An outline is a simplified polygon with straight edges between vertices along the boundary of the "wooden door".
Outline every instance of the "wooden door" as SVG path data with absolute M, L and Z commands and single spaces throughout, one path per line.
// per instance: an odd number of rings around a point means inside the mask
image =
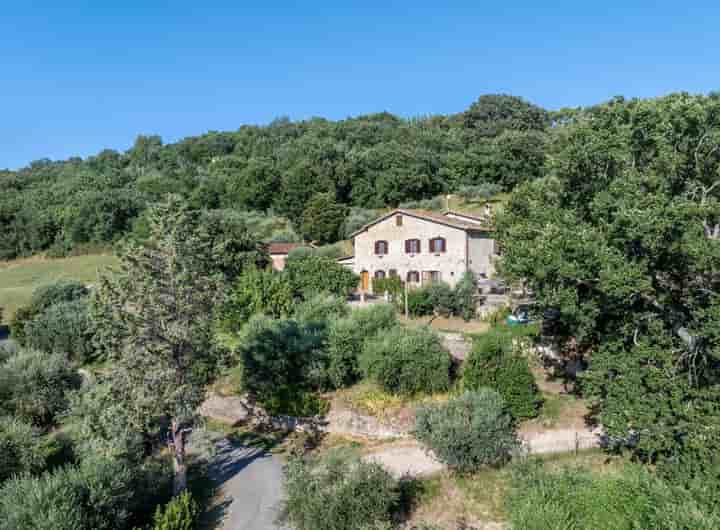
M 367 271 L 362 271 L 361 274 L 361 290 L 363 291 L 367 291 L 369 287 L 369 272 Z

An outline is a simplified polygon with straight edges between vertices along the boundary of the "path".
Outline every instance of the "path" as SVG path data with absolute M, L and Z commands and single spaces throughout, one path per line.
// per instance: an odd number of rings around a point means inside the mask
M 380 463 L 392 474 L 397 477 L 408 476 L 424 476 L 431 475 L 444 470 L 445 466 L 430 455 L 416 442 L 402 442 L 382 447 L 365 455 L 366 460 Z M 599 430 L 556 429 L 537 433 L 522 434 L 520 437 L 527 452 L 531 454 L 544 454 L 568 452 L 599 447 L 601 439 Z
M 209 467 L 209 476 L 219 487 L 219 501 L 224 507 L 224 516 L 220 530 L 271 530 L 285 528 L 274 523 L 279 511 L 279 507 L 282 497 L 282 464 L 278 457 L 262 449 L 233 444 L 225 439 L 217 444 L 217 453 L 212 457 Z

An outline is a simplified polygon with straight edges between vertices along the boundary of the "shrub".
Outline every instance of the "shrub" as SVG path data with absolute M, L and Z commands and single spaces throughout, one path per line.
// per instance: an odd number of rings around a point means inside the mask
M 310 323 L 323 323 L 332 318 L 344 317 L 348 314 L 350 310 L 344 299 L 332 295 L 320 293 L 315 293 L 306 300 L 297 304 L 293 314 L 294 318 L 301 322 Z
M 33 293 L 30 303 L 26 306 L 18 308 L 10 324 L 10 328 L 14 339 L 22 345 L 25 345 L 27 324 L 46 310 L 57 303 L 77 301 L 85 297 L 90 293 L 83 283 L 72 280 L 62 280 L 55 283 L 43 286 L 36 289 Z
M 384 304 L 378 304 L 369 307 L 355 310 L 346 318 L 333 319 L 330 323 L 326 340 L 327 373 L 330 384 L 335 388 L 339 388 L 351 385 L 360 379 L 361 373 L 358 362 L 364 341 L 369 337 L 375 336 L 379 331 L 389 329 L 396 325 L 397 321 L 396 314 L 392 306 Z
M 19 417 L 41 427 L 48 427 L 54 422 L 58 414 L 66 408 L 67 402 L 65 392 L 80 385 L 79 377 L 64 357 L 58 354 L 48 354 L 38 351 L 21 349 L 0 366 L 0 407 L 5 413 Z
M 33 293 L 30 304 L 30 307 L 37 313 L 41 312 L 53 305 L 60 302 L 68 302 L 80 299 L 86 297 L 89 293 L 87 287 L 81 282 L 73 280 L 60 280 L 58 282 L 37 288 Z
M 383 295 L 386 291 L 393 301 L 399 304 L 403 301 L 403 295 L 404 285 L 399 276 L 391 276 L 384 278 L 374 278 L 372 284 L 373 292 L 377 295 Z
M 416 317 L 431 315 L 433 312 L 433 306 L 427 289 L 423 288 L 410 289 L 408 293 L 408 311 L 411 316 Z
M 83 385 L 81 389 L 68 393 L 69 407 L 63 418 L 63 424 L 74 444 L 74 450 L 82 457 L 98 456 L 123 459 L 130 462 L 139 463 L 145 453 L 144 440 L 141 432 L 134 428 L 126 402 L 114 393 L 111 384 L 100 382 L 91 382 Z
M 200 511 L 198 504 L 193 499 L 189 493 L 186 491 L 174 498 L 162 508 L 158 505 L 154 519 L 154 523 L 149 530 L 194 530 Z
M 45 464 L 45 450 L 43 441 L 36 429 L 30 424 L 13 417 L 0 417 L 0 485 L 14 474 L 29 473 L 35 473 L 41 471 Z
M 295 320 L 276 320 L 261 316 L 257 316 L 252 318 L 243 331 L 242 341 L 239 351 L 243 367 L 243 379 L 246 389 L 256 395 L 260 401 L 270 400 L 283 389 L 289 388 L 307 389 L 316 383 L 313 377 L 318 370 L 319 355 L 323 337 L 312 328 Z
M 224 328 L 230 331 L 238 331 L 249 320 L 252 315 L 260 313 L 276 318 L 286 317 L 291 313 L 294 302 L 293 289 L 285 275 L 271 270 L 260 270 L 254 267 L 250 267 L 240 275 L 232 287 L 222 310 L 222 319 Z
M 477 392 L 467 392 L 444 403 L 433 403 L 419 407 L 416 413 L 416 438 L 434 452 L 437 458 L 449 466 L 462 472 L 473 471 L 484 465 L 497 465 L 506 462 L 518 445 L 512 418 L 506 411 L 502 396 L 493 390 L 483 389 Z
M 475 276 L 472 272 L 468 271 L 463 274 L 461 279 L 454 288 L 453 293 L 453 312 L 464 320 L 469 321 L 476 317 L 477 311 L 477 299 L 478 285 Z
M 464 364 L 462 379 L 463 386 L 468 389 L 477 389 L 483 387 L 488 387 L 497 390 L 503 397 L 514 417 L 518 419 L 524 419 L 537 416 L 542 400 L 533 375 L 529 368 L 527 359 L 515 351 L 511 333 L 495 328 L 475 338 L 472 351 Z
M 399 491 L 397 481 L 378 464 L 365 462 L 334 453 L 319 460 L 292 459 L 286 469 L 285 489 L 286 493 L 285 510 L 288 519 L 296 530 L 356 530 L 360 528 L 379 528 L 392 522 L 392 516 L 399 500 Z
M 7 481 L 0 491 L 0 530 L 115 530 L 127 528 L 131 513 L 131 508 L 135 502 L 131 470 L 119 461 L 98 459 L 86 461 L 80 467 L 65 467 L 36 477 L 18 476 Z
M 432 282 L 424 288 L 427 290 L 429 302 L 431 304 L 433 313 L 443 316 L 451 316 L 455 311 L 455 297 L 452 289 L 446 282 Z
M 568 528 L 628 530 L 641 529 L 659 529 L 678 530 L 689 529 L 708 530 L 720 527 L 720 511 L 716 505 L 700 503 L 689 491 L 666 482 L 639 466 L 626 466 L 621 473 L 609 475 L 596 475 L 584 468 L 568 468 L 552 471 L 543 468 L 540 461 L 531 460 L 514 467 L 510 487 L 506 502 L 512 528 L 518 530 L 564 530 Z
M 314 293 L 325 292 L 345 298 L 358 286 L 359 279 L 356 274 L 344 266 L 329 258 L 311 255 L 303 258 L 288 257 L 284 273 L 288 275 L 295 291 L 306 297 Z
M 49 353 L 62 353 L 82 364 L 91 360 L 94 356 L 93 336 L 91 319 L 87 299 L 72 300 L 55 303 L 25 324 L 25 344 L 29 347 Z
M 429 393 L 446 390 L 449 385 L 450 356 L 443 348 L 437 335 L 426 329 L 412 329 L 397 326 L 365 341 L 360 360 L 360 367 L 364 374 L 375 381 L 384 389 L 390 392 L 409 395 L 425 392 Z
M 316 393 L 301 389 L 296 386 L 283 386 L 273 390 L 272 394 L 263 398 L 260 403 L 268 414 L 275 415 L 287 415 L 299 417 L 309 417 L 327 414 L 329 407 L 329 403 L 318 396 Z

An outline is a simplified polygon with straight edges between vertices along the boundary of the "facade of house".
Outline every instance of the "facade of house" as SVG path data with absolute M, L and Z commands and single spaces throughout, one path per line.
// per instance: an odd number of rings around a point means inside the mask
M 457 283 L 465 271 L 472 271 L 479 278 L 488 278 L 494 271 L 494 258 L 497 250 L 488 219 L 450 211 L 443 214 L 418 210 L 396 209 L 371 222 L 352 234 L 354 256 L 337 260 L 358 274 L 361 279 L 361 290 L 371 292 L 373 279 L 398 275 L 412 287 L 435 281 L 443 281 L 451 285 Z

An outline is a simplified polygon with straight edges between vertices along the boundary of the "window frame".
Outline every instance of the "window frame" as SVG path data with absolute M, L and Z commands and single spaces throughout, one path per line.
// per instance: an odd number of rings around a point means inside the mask
M 382 256 L 389 254 L 389 242 L 386 240 L 376 240 L 374 243 L 374 251 L 375 255 Z M 380 252 L 380 246 L 384 244 L 384 252 Z
M 421 240 L 417 238 L 411 238 L 405 240 L 405 250 L 406 254 L 420 254 L 422 245 L 421 244 Z M 417 243 L 417 251 L 412 251 L 411 247 L 413 243 Z
M 446 238 L 441 236 L 437 236 L 430 239 L 429 242 L 429 248 L 431 253 L 445 253 L 447 249 L 447 245 Z M 440 243 L 441 248 L 442 249 L 438 250 L 438 243 Z

